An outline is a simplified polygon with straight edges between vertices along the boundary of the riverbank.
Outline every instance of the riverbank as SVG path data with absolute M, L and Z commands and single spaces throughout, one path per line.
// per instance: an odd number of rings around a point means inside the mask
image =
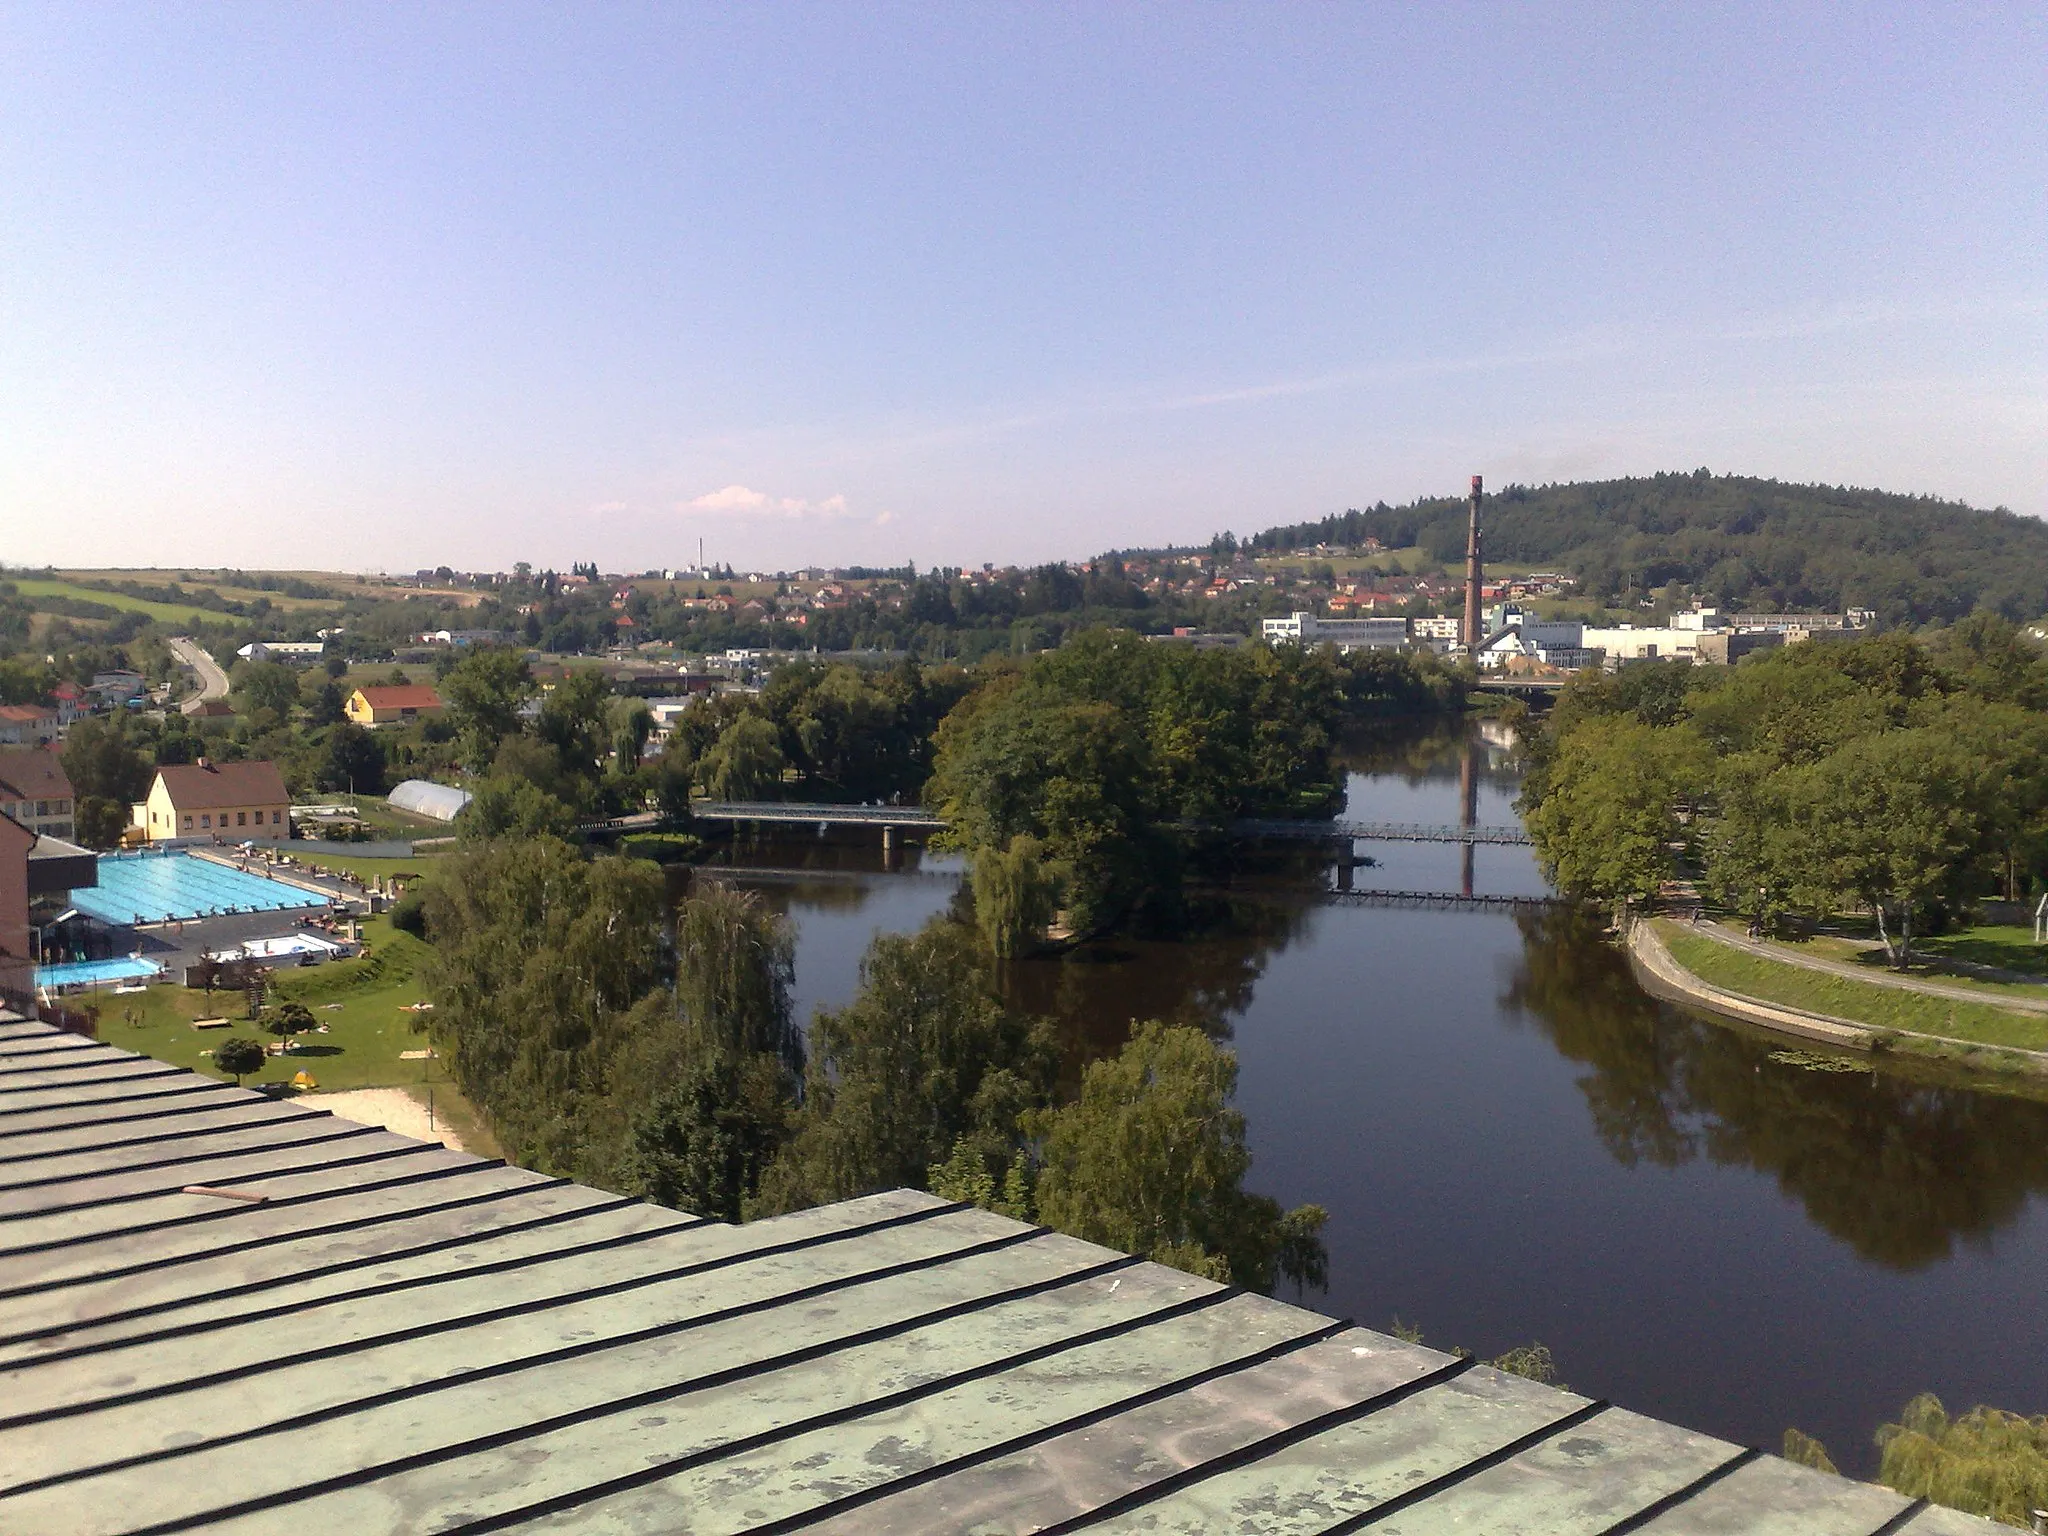
M 2048 1015 L 1999 1007 L 1968 994 L 1946 995 L 1946 989 L 1906 984 L 1888 985 L 1884 977 L 1848 977 L 1810 965 L 1797 965 L 1727 943 L 1666 918 L 1633 922 L 1626 942 L 1639 982 L 1654 995 L 1777 1033 L 1850 1051 L 1899 1053 L 1942 1060 L 1993 1074 L 2048 1075 Z

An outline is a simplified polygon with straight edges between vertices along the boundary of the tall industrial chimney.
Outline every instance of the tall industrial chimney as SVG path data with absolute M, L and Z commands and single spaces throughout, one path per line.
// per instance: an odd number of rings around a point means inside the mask
M 1465 609 L 1462 628 L 1462 639 L 1467 654 L 1475 658 L 1485 636 L 1481 611 L 1482 564 L 1481 511 L 1482 493 L 1482 476 L 1473 475 L 1471 481 L 1470 495 Z

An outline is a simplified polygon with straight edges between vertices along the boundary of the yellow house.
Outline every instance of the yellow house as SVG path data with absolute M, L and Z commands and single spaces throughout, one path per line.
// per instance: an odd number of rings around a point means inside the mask
M 443 702 L 431 685 L 387 685 L 358 687 L 344 705 L 344 713 L 354 723 L 367 727 L 439 716 L 444 710 Z
M 147 799 L 136 808 L 136 822 L 148 841 L 212 838 L 230 842 L 253 838 L 290 838 L 290 796 L 275 762 L 216 763 L 202 758 L 194 764 L 159 767 Z

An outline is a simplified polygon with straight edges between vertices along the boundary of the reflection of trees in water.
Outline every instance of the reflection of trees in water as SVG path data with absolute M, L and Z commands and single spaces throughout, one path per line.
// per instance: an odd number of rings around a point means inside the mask
M 1133 1020 L 1156 1019 L 1199 1027 L 1218 1040 L 1230 1038 L 1233 1019 L 1249 1007 L 1255 986 L 1271 958 L 1304 931 L 1312 907 L 1259 900 L 1238 900 L 1219 907 L 1213 925 L 1189 941 L 1110 940 L 1083 946 L 1059 958 L 1016 961 L 1001 968 L 1001 984 L 1006 1000 L 1015 1010 L 1054 1017 L 1067 1044 L 1070 1069 L 1121 1048 Z
M 1694 1157 L 1769 1172 L 1814 1221 L 1870 1259 L 1900 1269 L 1919 1268 L 1948 1256 L 1957 1239 L 1981 1241 L 2016 1217 L 2032 1192 L 2048 1188 L 2048 1105 L 1878 1071 L 1817 1071 L 1773 1056 L 1772 1046 L 1654 1001 L 1637 988 L 1623 954 L 1600 939 L 1599 924 L 1568 910 L 1521 915 L 1523 956 L 1503 1002 L 1535 1021 L 1564 1055 L 1593 1069 L 1579 1080 L 1600 1136 L 1618 1161 L 1678 1164 Z

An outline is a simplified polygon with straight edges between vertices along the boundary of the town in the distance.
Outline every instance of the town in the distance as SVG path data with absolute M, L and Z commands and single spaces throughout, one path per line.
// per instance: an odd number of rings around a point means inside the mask
M 807 1395 L 897 1371 L 905 1401 L 976 1392 L 998 1345 L 1053 1374 L 986 1390 L 1019 1425 L 940 1413 L 957 1458 L 898 1464 L 889 1395 L 830 1412 L 869 1470 L 788 1506 L 948 1530 L 955 1500 L 1008 1495 L 991 1456 L 1070 1429 L 1092 1480 L 1174 1438 L 1145 1415 L 1215 1386 L 1230 1435 L 1261 1434 L 1082 1509 L 1154 1508 L 1197 1530 L 1213 1492 L 1303 1463 L 1344 1519 L 1373 1508 L 1599 1510 L 1598 1529 L 1747 1530 L 1804 1509 L 1846 1531 L 1942 1536 L 2026 1511 L 2042 1421 L 1990 1405 L 2034 1390 L 2023 1362 L 1978 1349 L 1980 1292 L 2016 1293 L 1999 1234 L 2048 1186 L 2048 527 L 2002 510 L 1693 471 L 1612 482 L 1470 490 L 1171 547 L 1020 567 L 610 568 L 604 559 L 491 570 L 0 569 L 0 1096 L 0 1157 L 19 1146 L 22 1294 L 69 1286 L 71 1244 L 141 1287 L 287 1289 L 288 1336 L 218 1317 L 233 1364 L 184 1363 L 180 1300 L 112 1292 L 119 1339 L 24 1320 L 57 1415 L 100 1410 L 62 1364 L 113 1347 L 206 1400 L 197 1455 L 284 1415 L 234 1374 L 298 1369 L 351 1434 L 304 1437 L 268 1492 L 152 1484 L 151 1510 L 202 1524 L 405 1473 L 349 1449 L 377 1406 L 342 1380 L 358 1350 L 408 1350 L 415 1306 L 466 1342 L 420 1391 L 458 1390 L 469 1361 L 541 1383 L 506 1433 L 543 1435 L 561 1362 L 592 1353 L 592 1422 L 628 1414 L 688 1471 L 625 1306 L 655 1337 L 726 1325 L 735 1392 L 787 1368 Z M 0 1510 L 55 1530 L 129 1465 L 59 1436 Z M 1820 1367 L 1723 1301 L 1736 1273 L 1768 1314 L 1838 1290 L 1859 1300 Z M 395 1298 L 390 1337 L 297 1290 L 369 1266 Z M 1638 1326 L 1655 1313 L 1749 1367 L 1658 1369 Z M 527 1346 L 492 1322 L 534 1289 L 541 1310 L 588 1303 L 588 1332 Z M 396 1435 L 433 1472 L 473 1453 L 434 1426 Z M 574 1504 L 611 1497 L 602 1445 L 573 1459 Z M 553 1509 L 508 1473 L 488 1494 L 508 1522 Z M 208 1235 L 234 1212 L 264 1224 L 251 1261 Z M 326 1220 L 373 1230 L 362 1255 L 317 1247 Z M 807 1466 L 778 1428 L 761 1441 L 793 1477 Z M 1504 1236 L 1534 1279 L 1496 1284 Z M 1384 1487 L 1366 1449 L 1395 1423 Z M 1910 1326 L 1933 1354 L 1877 1348 Z

